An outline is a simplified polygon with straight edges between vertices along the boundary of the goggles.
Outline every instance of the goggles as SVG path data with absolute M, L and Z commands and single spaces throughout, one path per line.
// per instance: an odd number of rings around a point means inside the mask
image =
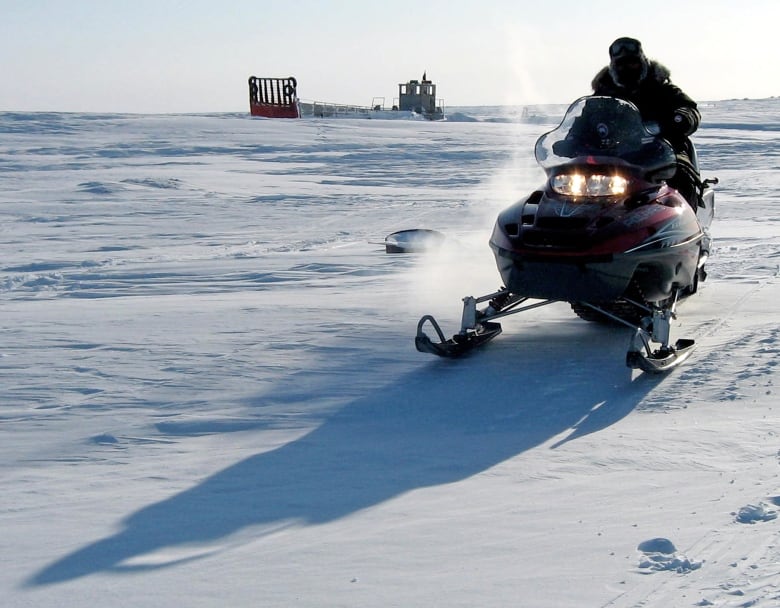
M 627 38 L 617 40 L 610 46 L 609 51 L 610 57 L 622 56 L 627 54 L 634 55 L 639 55 L 642 51 L 641 43 L 636 40 Z

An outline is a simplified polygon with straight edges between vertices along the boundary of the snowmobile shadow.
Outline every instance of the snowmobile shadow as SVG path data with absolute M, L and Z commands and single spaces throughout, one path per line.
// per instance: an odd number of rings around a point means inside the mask
M 625 332 L 579 325 L 562 323 L 556 332 L 538 330 L 535 337 L 522 339 L 507 334 L 479 354 L 457 361 L 420 358 L 420 367 L 382 388 L 346 404 L 310 433 L 275 450 L 257 454 L 228 467 L 183 492 L 139 510 L 125 519 L 121 530 L 65 556 L 34 575 L 26 585 L 34 586 L 58 583 L 101 572 L 131 572 L 169 567 L 214 554 L 241 530 L 254 538 L 291 526 L 326 524 L 416 489 L 461 481 L 549 442 L 552 449 L 614 424 L 631 412 L 662 379 L 644 376 L 634 377 L 621 361 L 627 338 Z M 361 369 L 353 364 L 345 373 L 329 380 L 332 392 Z M 206 547 L 198 556 L 184 550 L 186 546 Z M 276 391 L 293 390 L 292 382 L 282 382 Z M 156 552 L 153 560 L 142 558 Z

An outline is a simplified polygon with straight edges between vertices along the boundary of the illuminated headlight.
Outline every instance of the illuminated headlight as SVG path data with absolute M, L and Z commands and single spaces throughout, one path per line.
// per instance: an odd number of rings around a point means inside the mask
M 626 192 L 628 182 L 625 178 L 615 175 L 603 175 L 599 174 L 589 175 L 578 174 L 561 174 L 554 177 L 552 183 L 552 187 L 555 192 L 568 196 L 577 196 L 594 197 L 622 195 Z

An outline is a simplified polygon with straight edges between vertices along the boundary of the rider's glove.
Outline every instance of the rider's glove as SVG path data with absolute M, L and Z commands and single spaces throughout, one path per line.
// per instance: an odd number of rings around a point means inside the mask
M 676 112 L 673 117 L 673 124 L 676 131 L 686 134 L 690 132 L 692 125 L 690 118 L 685 114 L 681 112 Z

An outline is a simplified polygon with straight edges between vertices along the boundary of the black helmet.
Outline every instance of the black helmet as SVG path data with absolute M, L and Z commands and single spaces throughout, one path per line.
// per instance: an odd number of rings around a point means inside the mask
M 619 86 L 630 90 L 636 88 L 648 74 L 649 63 L 642 49 L 641 41 L 627 37 L 622 37 L 615 40 L 609 47 L 610 61 L 609 72 L 614 82 Z

